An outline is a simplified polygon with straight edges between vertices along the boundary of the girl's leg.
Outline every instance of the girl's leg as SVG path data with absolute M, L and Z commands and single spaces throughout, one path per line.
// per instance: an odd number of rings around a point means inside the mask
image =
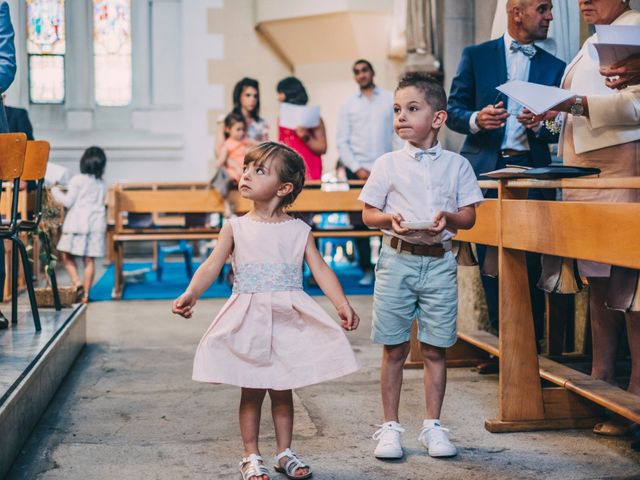
M 294 412 L 293 407 L 292 390 L 269 390 L 272 414 L 276 436 L 277 448 L 277 453 L 281 453 L 291 446 Z M 295 475 L 305 475 L 309 472 L 309 468 L 300 468 L 295 471 Z M 279 462 L 282 468 L 289 459 L 284 456 Z
M 84 288 L 84 298 L 88 299 L 89 292 L 94 280 L 95 272 L 95 259 L 92 257 L 84 257 L 84 276 L 83 280 Z
M 70 277 L 71 281 L 74 286 L 78 286 L 82 284 L 79 278 L 77 267 L 74 256 L 69 253 L 65 252 L 59 252 L 62 254 L 62 258 L 63 264 Z
M 239 413 L 240 430 L 244 447 L 244 453 L 246 457 L 252 453 L 259 454 L 258 441 L 262 404 L 267 390 L 261 389 L 241 388 L 241 399 Z
M 239 410 L 239 419 L 241 435 L 244 447 L 244 456 L 247 457 L 252 454 L 260 455 L 258 444 L 259 430 L 262 404 L 265 396 L 266 390 L 262 389 L 241 388 L 241 400 Z M 266 475 L 249 477 L 254 480 L 267 480 L 270 478 Z M 243 467 L 242 472 L 246 471 Z

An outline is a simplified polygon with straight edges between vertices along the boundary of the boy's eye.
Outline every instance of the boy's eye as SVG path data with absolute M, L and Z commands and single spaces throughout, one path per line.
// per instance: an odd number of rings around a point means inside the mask
M 400 108 L 396 106 L 393 107 L 393 112 L 397 114 L 398 113 L 400 112 Z
M 262 174 L 266 172 L 265 171 L 263 167 L 259 167 L 256 169 L 256 173 Z
M 411 106 L 410 108 L 409 106 L 409 111 L 410 111 L 414 112 L 418 110 L 419 109 L 415 106 Z

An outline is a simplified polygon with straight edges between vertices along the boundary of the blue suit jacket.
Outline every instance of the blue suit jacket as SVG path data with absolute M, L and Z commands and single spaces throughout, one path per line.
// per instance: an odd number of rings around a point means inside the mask
M 496 169 L 500 149 L 505 133 L 505 128 L 482 131 L 471 135 L 469 121 L 473 112 L 478 111 L 490 104 L 495 104 L 502 100 L 506 103 L 506 97 L 495 89 L 507 81 L 507 74 L 504 38 L 500 38 L 465 48 L 462 53 L 457 73 L 452 82 L 448 104 L 448 113 L 447 126 L 454 131 L 468 135 L 459 153 L 469 160 L 477 175 Z M 536 46 L 536 53 L 531 59 L 529 81 L 546 85 L 559 86 L 566 64 L 556 57 Z M 527 130 L 533 166 L 544 166 L 549 164 L 551 160 L 548 145 L 549 138 L 539 138 L 532 130 Z
M 0 3 L 0 93 L 4 93 L 12 83 L 14 79 L 16 71 L 16 61 L 14 39 L 14 30 L 10 18 L 9 5 L 5 0 Z M 8 124 L 3 108 L 0 109 L 0 133 L 9 131 Z M 3 105 L 0 99 L 0 107 Z

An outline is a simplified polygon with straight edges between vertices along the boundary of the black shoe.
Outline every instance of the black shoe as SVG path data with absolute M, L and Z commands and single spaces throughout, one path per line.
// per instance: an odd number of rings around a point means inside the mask
M 9 321 L 0 311 L 0 330 L 5 329 L 7 329 L 9 325 Z

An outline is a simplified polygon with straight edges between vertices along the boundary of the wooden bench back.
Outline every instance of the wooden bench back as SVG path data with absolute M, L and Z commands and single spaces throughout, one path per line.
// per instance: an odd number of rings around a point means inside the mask
M 473 229 L 459 232 L 455 239 L 492 245 L 500 245 L 505 248 L 594 261 L 640 269 L 640 255 L 637 250 L 640 242 L 640 203 L 557 202 L 525 200 L 527 188 L 561 188 L 584 189 L 600 188 L 617 189 L 640 188 L 640 177 L 627 178 L 585 179 L 572 179 L 549 181 L 512 180 L 484 183 L 484 187 L 499 188 L 499 200 L 486 200 L 477 211 L 477 222 Z
M 113 207 L 116 232 L 122 231 L 124 227 L 121 212 L 137 213 L 166 214 L 203 213 L 224 213 L 224 201 L 216 190 L 208 188 L 200 188 L 201 184 L 186 184 L 197 188 L 179 188 L 174 184 L 166 184 L 158 188 L 148 189 L 144 184 L 128 185 L 123 186 L 117 185 L 113 190 Z M 291 212 L 361 212 L 363 203 L 357 200 L 361 188 L 353 188 L 347 191 L 333 192 L 326 192 L 316 188 L 303 189 L 295 203 L 287 210 Z M 235 205 L 235 212 L 240 213 L 247 212 L 251 207 L 251 202 L 242 198 L 238 192 L 231 192 L 230 199 Z
M 24 167 L 27 138 L 24 133 L 4 133 L 0 135 L 0 180 L 14 180 L 22 175 Z
M 49 142 L 41 140 L 36 140 L 32 141 L 27 141 L 26 148 L 24 169 L 21 176 L 21 179 L 27 181 L 36 181 L 44 178 L 45 176 L 50 150 L 50 146 Z

